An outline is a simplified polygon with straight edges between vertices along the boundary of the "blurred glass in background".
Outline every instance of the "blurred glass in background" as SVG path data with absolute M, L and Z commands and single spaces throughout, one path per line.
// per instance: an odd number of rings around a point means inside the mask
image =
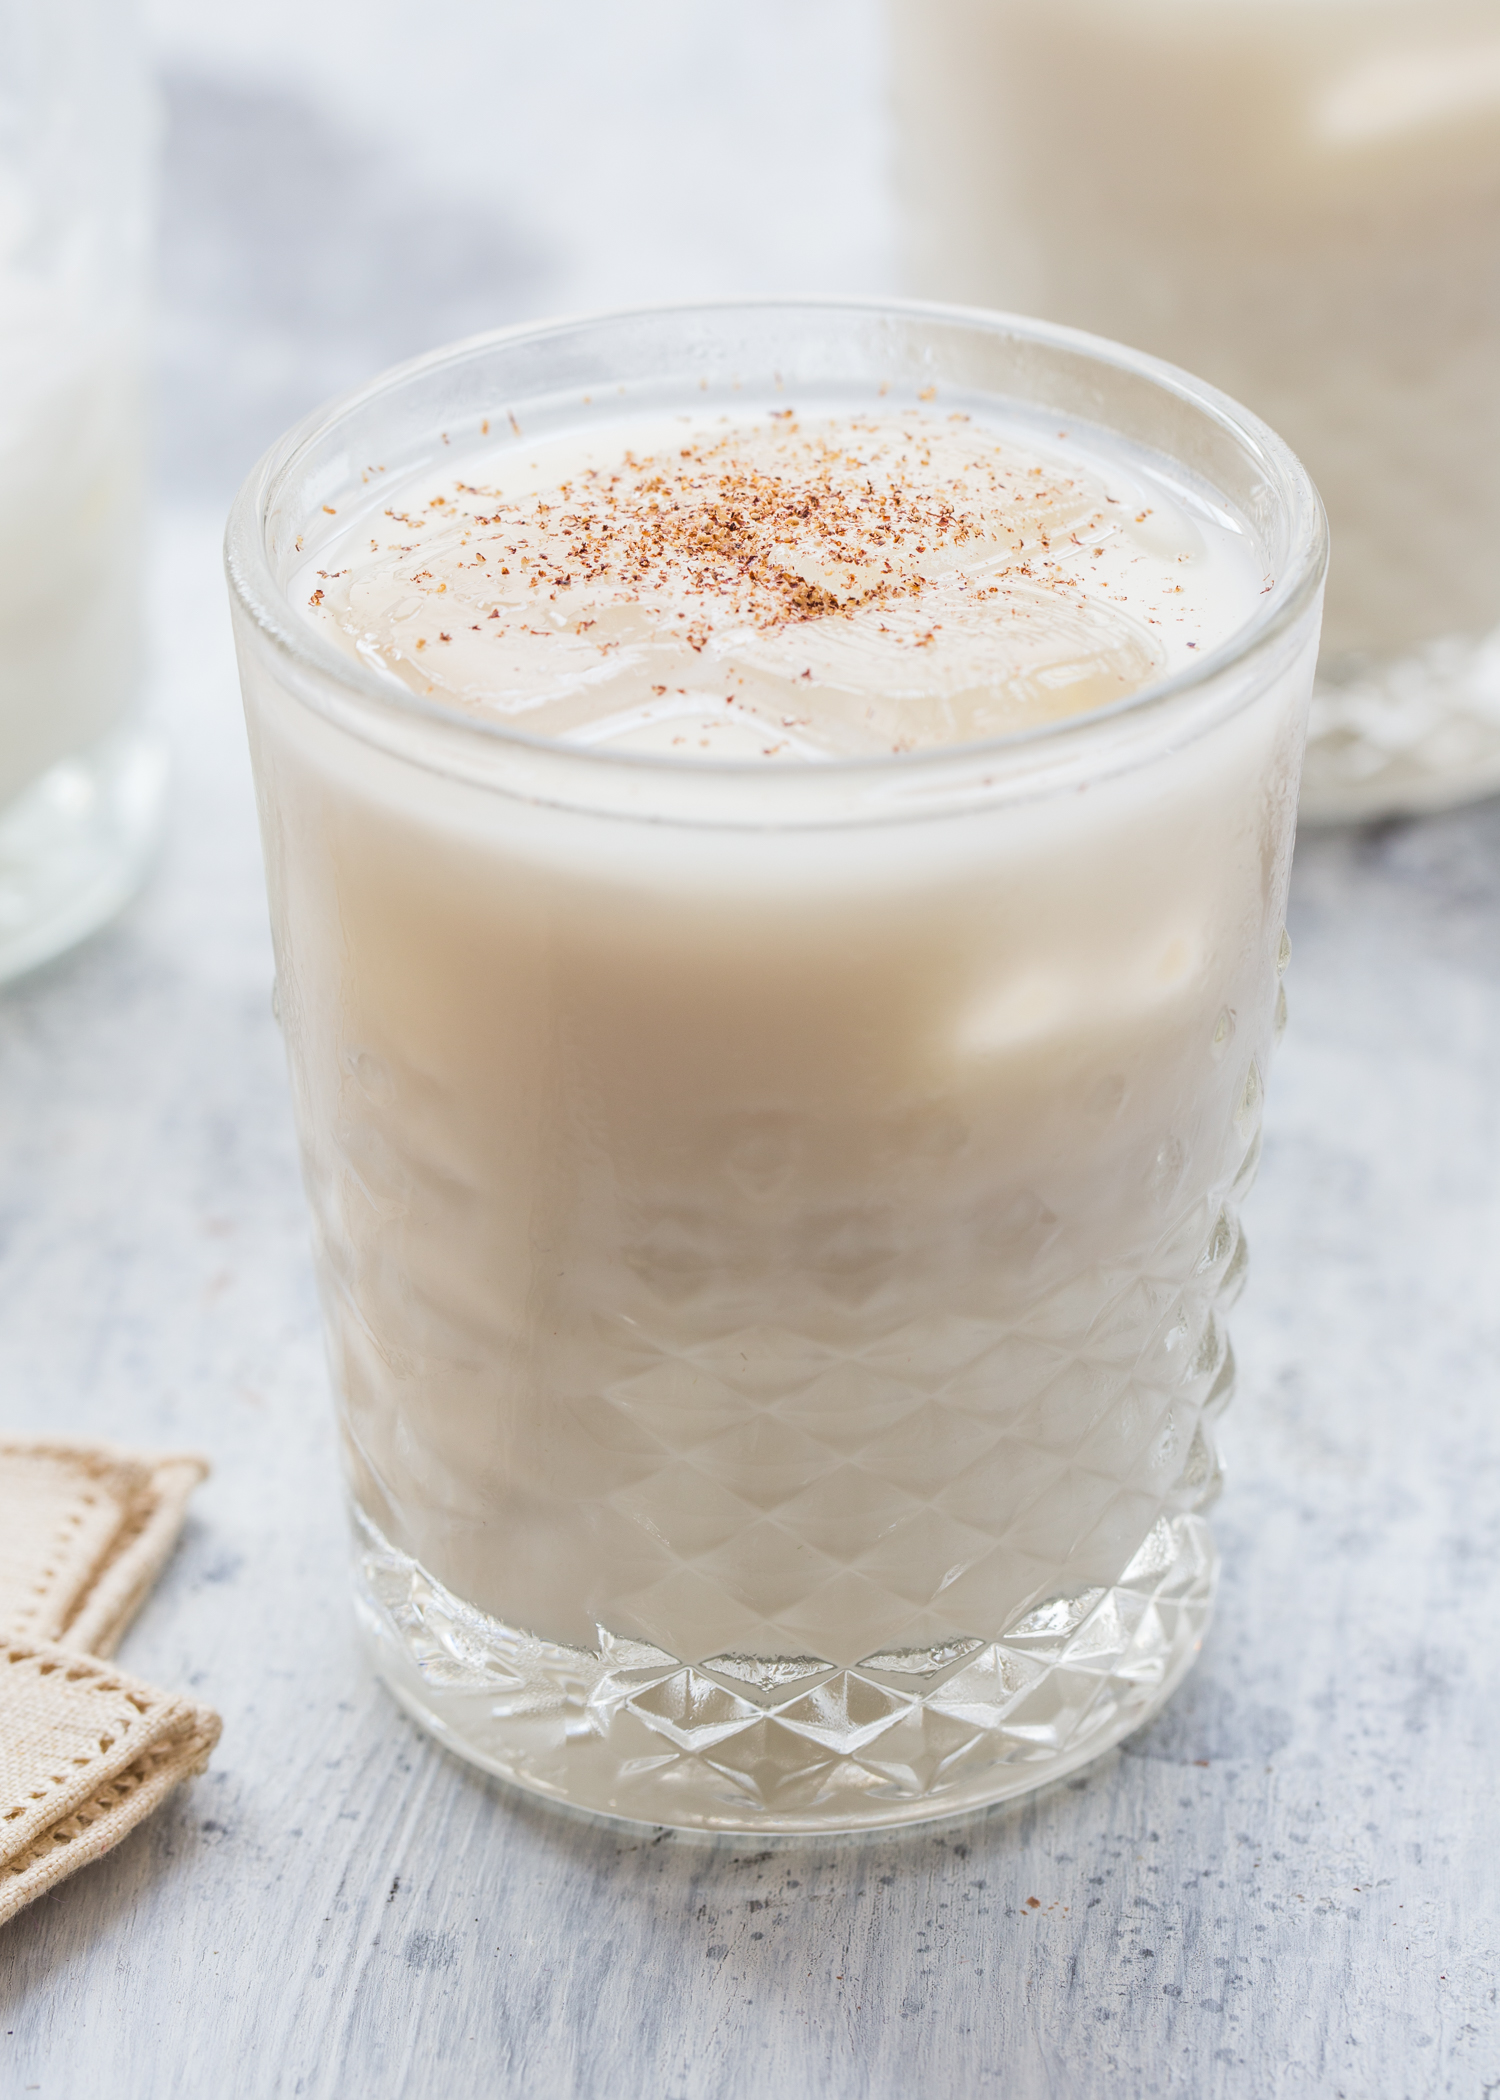
M 962 0 L 890 0 L 906 275 L 922 294 L 1022 310 L 1122 339 L 1207 377 L 1260 412 L 1299 451 L 1327 502 L 1334 541 L 1323 649 L 1303 797 L 1304 814 L 1332 819 L 1436 808 L 1500 789 L 1500 5 L 1492 0 Z
M 126 0 L 0 0 L 0 978 L 10 977 L 68 948 L 116 912 L 138 884 L 156 837 L 163 798 L 165 757 L 140 722 L 144 508 L 143 315 L 149 222 L 152 107 L 133 11 Z

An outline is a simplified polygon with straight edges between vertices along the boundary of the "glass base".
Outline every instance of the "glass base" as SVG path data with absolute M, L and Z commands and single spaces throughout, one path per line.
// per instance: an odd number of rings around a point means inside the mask
M 1367 821 L 1387 816 L 1430 813 L 1500 792 L 1500 632 L 1477 642 L 1455 637 L 1434 641 L 1410 656 L 1382 664 L 1353 667 L 1341 678 L 1319 677 L 1314 693 L 1300 807 L 1301 817 L 1312 822 Z
M 1190 1514 L 1160 1519 L 1116 1586 L 1058 1598 L 1032 1611 L 998 1639 L 956 1640 L 939 1649 L 871 1656 L 854 1668 L 836 1668 L 812 1656 L 725 1656 L 692 1664 L 600 1628 L 597 1650 L 566 1648 L 511 1629 L 449 1593 L 355 1510 L 357 1613 L 379 1674 L 403 1706 L 454 1753 L 520 1787 L 582 1809 L 659 1826 L 716 1832 L 825 1833 L 908 1824 L 956 1814 L 1030 1791 L 1073 1771 L 1143 1724 L 1165 1703 L 1196 1657 L 1212 1612 L 1218 1558 L 1205 1519 Z
M 164 807 L 167 766 L 165 747 L 158 739 L 133 727 L 53 766 L 0 813 L 0 982 L 7 981 L 63 953 L 111 919 L 137 890 L 157 842 Z

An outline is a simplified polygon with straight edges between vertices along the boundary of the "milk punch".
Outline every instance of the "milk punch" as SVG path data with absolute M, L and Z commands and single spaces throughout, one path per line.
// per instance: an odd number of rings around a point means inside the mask
M 100 0 L 40 10 L 26 0 L 0 0 L 0 807 L 0 981 L 37 965 L 93 931 L 135 890 L 157 836 L 166 768 L 160 743 L 141 726 L 144 505 L 144 288 L 150 133 L 148 88 L 131 8 Z
M 1134 353 L 1038 324 L 920 307 L 735 304 L 619 315 L 486 337 L 397 371 L 295 431 L 251 476 L 232 516 L 227 554 L 275 932 L 277 975 L 353 1513 L 358 1613 L 395 1696 L 456 1751 L 519 1785 L 590 1810 L 688 1828 L 795 1832 L 909 1822 L 1005 1797 L 1081 1764 L 1151 1716 L 1194 1659 L 1212 1608 L 1216 1425 L 1234 1377 L 1222 1317 L 1245 1272 L 1237 1205 L 1252 1174 L 1286 952 L 1283 908 L 1325 556 L 1317 495 L 1279 439 L 1227 400 Z
M 1331 820 L 1437 808 L 1500 788 L 1500 277 L 1500 11 L 1488 0 L 998 0 L 889 0 L 906 278 L 919 293 L 1031 309 L 1135 344 L 1212 379 L 1267 417 L 1309 467 L 1329 507 L 1334 553 L 1304 786 L 1304 814 Z

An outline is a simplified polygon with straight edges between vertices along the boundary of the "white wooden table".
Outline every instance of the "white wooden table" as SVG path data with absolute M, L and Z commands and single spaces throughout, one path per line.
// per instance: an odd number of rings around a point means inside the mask
M 212 1700 L 226 1725 L 211 1771 L 102 1863 L 71 1879 L 0 1935 L 0 2093 L 121 2100 L 525 2096 L 525 2100 L 904 2100 L 910 2095 L 1119 2100 L 1138 2094 L 1403 2100 L 1500 2092 L 1496 1747 L 1500 1722 L 1500 807 L 1302 846 L 1293 898 L 1292 1027 L 1272 1082 L 1265 1168 L 1249 1213 L 1253 1283 L 1234 1320 L 1243 1375 L 1218 1526 L 1227 1561 L 1222 1612 L 1196 1675 L 1158 1724 L 1076 1779 L 1019 1807 L 924 1833 L 810 1844 L 700 1841 L 583 1821 L 507 1793 L 432 1748 L 371 1681 L 351 1642 L 331 1427 L 270 981 L 259 866 L 216 558 L 221 505 L 249 449 L 306 400 L 409 345 L 366 287 L 339 326 L 333 295 L 278 250 L 296 183 L 255 196 L 250 162 L 273 134 L 336 184 L 358 152 L 284 99 L 209 70 L 218 105 L 190 97 L 167 269 L 169 495 L 156 557 L 157 688 L 180 752 L 173 835 L 151 890 L 109 936 L 0 999 L 0 1394 L 6 1425 L 205 1448 L 216 1465 L 175 1560 L 121 1651 L 127 1667 Z M 551 261 L 458 204 L 493 241 L 519 307 L 581 303 L 590 248 Z M 224 265 L 256 252 L 259 290 L 225 291 Z M 856 0 L 805 10 L 826 43 Z M 879 259 L 872 217 L 849 253 Z M 816 256 L 804 245 L 789 276 L 811 282 Z

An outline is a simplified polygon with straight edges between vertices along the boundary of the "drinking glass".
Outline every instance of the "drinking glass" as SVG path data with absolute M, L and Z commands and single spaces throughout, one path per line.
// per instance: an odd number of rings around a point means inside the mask
M 1005 1797 L 1069 1771 L 1151 1715 L 1191 1664 L 1209 1618 L 1217 1562 L 1205 1515 L 1220 1478 L 1213 1430 L 1234 1376 L 1222 1319 L 1245 1271 L 1237 1209 L 1253 1170 L 1285 956 L 1284 904 L 1325 553 L 1317 494 L 1283 443 L 1224 397 L 1136 353 L 1030 321 L 915 306 L 746 303 L 628 313 L 483 337 L 394 371 L 294 430 L 251 474 L 231 515 L 226 552 L 271 899 L 278 986 L 353 1513 L 358 1610 L 379 1669 L 399 1700 L 454 1750 L 525 1788 L 590 1809 L 680 1827 L 794 1832 L 904 1823 Z M 364 503 L 494 431 L 526 444 L 600 412 L 748 411 L 809 398 L 1098 430 L 1162 462 L 1256 534 L 1271 573 L 1252 619 L 1189 670 L 1098 712 L 982 744 L 777 769 L 570 746 L 434 705 L 345 654 L 303 615 L 307 567 Z
M 68 948 L 113 915 L 137 887 L 158 833 L 166 772 L 161 744 L 142 727 L 143 315 L 150 195 L 152 106 L 134 9 L 122 0 L 0 0 L 0 675 L 0 980 L 13 976 Z
M 1500 789 L 1500 274 L 1500 18 L 1491 0 L 1032 0 L 889 0 L 907 279 L 922 294 L 1015 306 L 1123 339 L 1202 374 L 1263 414 L 1309 466 L 1328 508 L 1334 553 L 1303 789 L 1303 815 L 1336 820 L 1435 809 Z

